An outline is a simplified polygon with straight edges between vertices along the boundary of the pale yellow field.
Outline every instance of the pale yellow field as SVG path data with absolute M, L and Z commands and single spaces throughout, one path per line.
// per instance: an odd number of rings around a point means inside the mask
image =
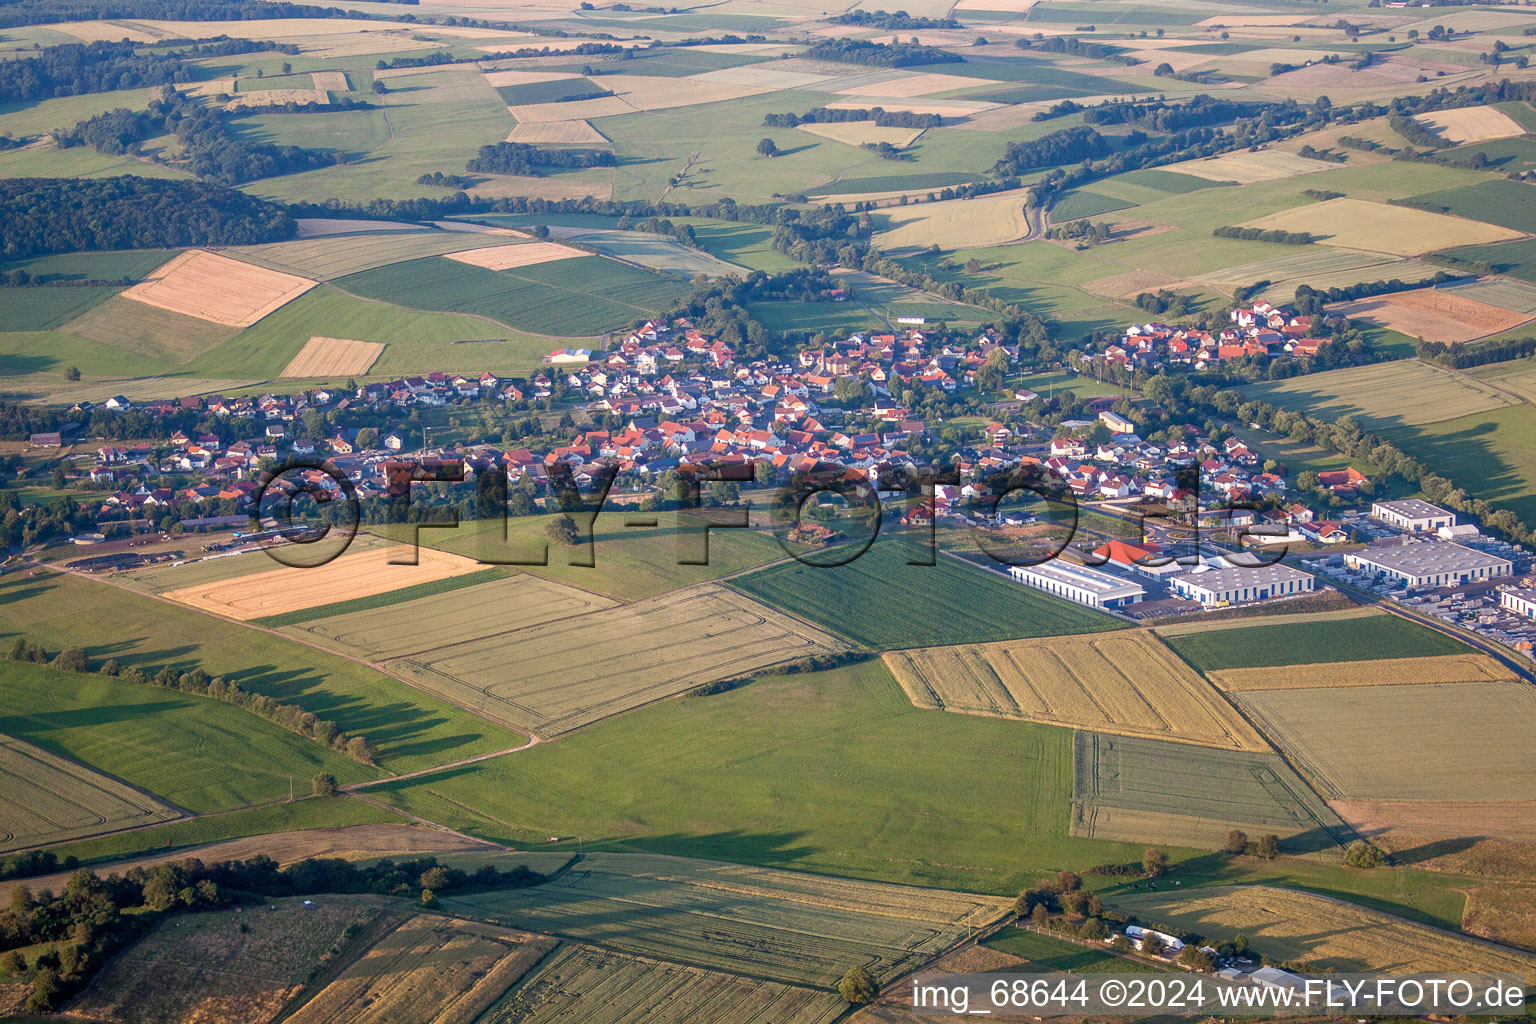
M 1477 837 L 1516 843 L 1536 843 L 1536 801 L 1331 800 L 1329 806 L 1358 833 L 1391 852 L 1408 849 L 1427 840 L 1454 839 Z
M 917 74 L 907 74 L 878 82 L 857 84 L 833 91 L 840 93 L 876 97 L 909 98 L 925 96 L 980 85 L 980 80 L 937 73 Z
M 321 71 L 313 73 L 312 77 L 315 89 L 331 92 L 345 92 L 350 90 L 350 85 L 346 73 L 342 71 Z
M 634 113 L 636 109 L 618 95 L 557 103 L 547 103 L 509 106 L 508 110 L 519 123 L 561 122 L 575 120 L 583 120 Z
M 505 141 L 532 144 L 585 145 L 605 145 L 610 141 L 585 120 L 518 123 Z
M 920 129 L 878 126 L 874 121 L 854 121 L 829 123 L 801 124 L 797 128 L 810 134 L 855 147 L 883 142 L 899 148 L 907 147 L 924 132 Z
M 856 97 L 850 100 L 827 104 L 829 109 L 870 109 L 877 107 L 893 112 L 899 111 L 923 114 L 935 114 L 948 118 L 966 117 L 1001 108 L 1001 104 L 985 101 L 952 99 L 948 100 L 899 100 L 893 101 L 879 97 Z
M 1177 622 L 1153 627 L 1152 632 L 1161 637 L 1174 637 L 1207 632 L 1275 625 L 1301 624 L 1311 622 L 1373 618 L 1387 613 L 1373 606 L 1361 606 L 1337 611 L 1236 617 L 1203 621 Z
M 1028 234 L 1029 226 L 1025 213 L 1025 202 L 1030 190 L 1020 189 L 967 200 L 949 200 L 891 209 L 888 214 L 888 226 L 874 237 L 875 245 L 882 249 L 923 248 L 935 244 L 944 249 L 969 248 L 1000 244 L 1018 239 Z
M 1536 971 L 1536 955 L 1496 946 L 1319 895 L 1267 886 L 1218 886 L 1193 889 L 1130 893 L 1112 898 L 1112 905 L 1150 920 L 1194 931 L 1214 942 L 1231 940 L 1238 934 L 1246 935 L 1254 949 L 1276 960 L 1292 960 L 1345 971 L 1420 972 L 1509 972 L 1527 976 Z
M 676 78 L 619 74 L 604 76 L 600 81 L 636 110 L 652 110 L 715 102 L 774 91 L 776 87 L 769 85 L 752 85 L 728 82 L 716 82 L 702 76 Z
M 500 87 L 552 81 L 577 79 L 581 76 L 571 72 L 544 72 L 510 69 L 485 72 L 484 76 L 487 83 L 493 87 Z
M 1099 636 L 1050 638 L 888 652 L 882 657 L 915 706 L 989 716 L 1021 719 L 1125 735 L 1170 740 L 1246 751 L 1269 752 L 1269 746 L 1222 696 L 1148 632 L 1138 631 Z
M 1245 223 L 1241 226 L 1313 233 L 1327 245 L 1408 256 L 1465 245 L 1484 244 L 1524 237 L 1521 232 L 1481 222 L 1403 207 L 1349 198 L 1340 198 L 1298 207 Z
M 178 86 L 179 91 L 184 94 L 190 96 L 206 97 L 227 94 L 233 95 L 236 90 L 236 80 L 232 78 L 221 78 L 192 83 L 188 83 Z
M 402 548 L 393 545 L 342 556 L 317 568 L 280 568 L 164 593 L 163 598 L 242 621 L 340 602 L 456 576 L 483 568 L 480 563 L 468 558 L 424 547 L 419 549 L 419 565 L 391 565 L 391 559 L 406 557 Z
M 566 259 L 589 256 L 587 252 L 550 242 L 529 242 L 531 243 L 488 247 L 447 254 L 445 258 L 470 265 L 497 271 Z
M 404 922 L 380 939 L 340 975 L 288 1019 L 291 1024 L 471 1024 L 515 982 L 556 947 L 558 940 L 455 918 L 421 915 Z
M 1038 0 L 961 0 L 955 5 L 959 9 L 996 11 L 1022 13 L 1027 12 Z
M 324 377 L 328 376 L 343 377 L 362 375 L 370 368 L 384 349 L 384 344 L 362 341 L 317 336 L 311 338 L 286 366 L 279 376 L 286 378 Z
M 226 109 L 233 110 L 245 107 L 255 107 L 293 103 L 302 105 L 312 103 L 325 105 L 330 102 L 329 92 L 321 89 L 276 89 L 236 93 L 225 105 Z
M 158 34 L 122 23 L 110 21 L 85 21 L 54 24 L 46 27 L 72 36 L 84 43 L 103 41 L 110 42 L 117 42 L 126 38 L 134 42 L 141 43 L 154 42 L 162 37 Z
M 1129 55 L 1145 62 L 1154 68 L 1163 63 L 1169 64 L 1176 73 L 1181 73 L 1193 68 L 1213 62 L 1213 55 L 1199 52 L 1189 53 L 1171 52 L 1150 48 L 1130 50 Z
M 1167 166 L 1165 170 L 1184 173 L 1216 181 L 1233 181 L 1244 184 L 1283 179 L 1299 175 L 1339 169 L 1342 165 L 1305 158 L 1295 154 L 1273 149 L 1266 149 L 1255 153 L 1243 151 L 1210 158 L 1187 161 Z
M 384 69 L 376 69 L 371 73 L 375 81 L 426 74 L 435 73 L 443 69 L 438 66 L 422 66 L 420 67 L 408 67 Z
M 778 90 L 806 88 L 835 80 L 840 75 L 778 68 L 778 64 L 784 62 L 771 62 L 716 70 L 689 77 L 689 81 L 741 86 L 764 90 Z
M 1524 133 L 1520 125 L 1497 107 L 1478 106 L 1453 109 L 1417 116 L 1417 121 L 1454 143 L 1463 144 L 1516 136 Z
M 1346 686 L 1378 686 L 1414 684 L 1513 681 L 1519 677 L 1501 663 L 1484 654 L 1468 652 L 1441 656 L 1304 664 L 1281 667 L 1223 669 L 1209 672 L 1207 677 L 1223 690 L 1236 691 Z
M 202 250 L 190 250 L 177 256 L 139 283 L 121 293 L 123 297 L 151 306 L 229 326 L 248 327 L 316 285 L 316 281 L 259 267 Z

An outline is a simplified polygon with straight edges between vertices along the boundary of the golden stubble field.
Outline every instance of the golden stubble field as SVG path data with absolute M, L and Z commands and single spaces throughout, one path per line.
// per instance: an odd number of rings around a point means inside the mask
M 243 328 L 248 327 L 316 285 L 313 280 L 264 268 L 202 250 L 187 250 L 159 268 L 143 281 L 121 293 L 123 297 L 155 307 L 224 325 Z
M 1080 637 L 1062 637 L 887 652 L 883 658 L 916 707 L 1033 721 L 1118 734 L 1268 753 L 1267 743 L 1210 684 L 1193 671 L 1150 633 L 1139 631 Z
M 1306 664 L 1276 667 L 1221 669 L 1208 672 L 1208 678 L 1220 688 L 1227 691 L 1273 690 L 1324 687 L 1377 686 L 1474 682 L 1513 681 L 1518 678 L 1511 670 L 1487 655 L 1469 652 L 1440 656 Z
M 286 366 L 279 376 L 286 378 L 343 377 L 357 376 L 366 373 L 386 347 L 381 343 L 317 336 L 311 338 Z
M 8 736 L 0 735 L 0 780 L 5 784 L 0 796 L 0 852 L 36 846 L 174 819 L 179 812 L 120 782 L 74 762 Z
M 587 252 L 551 242 L 530 242 L 474 249 L 446 254 L 445 258 L 469 265 L 493 271 L 498 271 L 562 260 L 590 256 Z

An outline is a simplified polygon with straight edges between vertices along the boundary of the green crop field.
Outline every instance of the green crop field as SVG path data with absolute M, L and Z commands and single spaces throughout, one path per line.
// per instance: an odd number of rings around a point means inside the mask
M 1529 232 L 1536 231 L 1536 211 L 1532 210 L 1522 182 L 1499 179 L 1454 189 L 1424 194 L 1412 198 L 1415 203 L 1430 204 L 1442 212 Z
M 1008 927 L 981 943 L 989 948 L 1024 959 L 1028 963 L 1008 968 L 1008 972 L 1035 973 L 1159 973 L 1161 969 L 1144 960 L 1119 956 L 1110 951 L 1088 948 L 1044 933 Z
M 622 951 L 789 983 L 832 987 L 850 963 L 864 964 L 879 981 L 907 972 L 966 936 L 969 925 L 981 927 L 1004 916 L 1007 903 L 997 898 L 823 877 L 722 863 L 652 856 L 598 853 L 589 856 L 554 884 L 445 899 L 444 907 L 457 914 L 616 948 Z M 628 914 L 643 913 L 647 926 L 637 930 Z
M 504 245 L 517 240 L 503 236 L 454 231 L 417 231 L 369 231 L 352 234 L 329 235 L 292 241 L 231 248 L 228 253 L 245 261 L 318 280 L 331 280 L 400 262 L 471 249 Z
M 1516 800 L 1528 798 L 1536 784 L 1536 762 L 1529 755 L 1536 738 L 1536 692 L 1526 682 L 1469 682 L 1452 685 L 1423 684 L 1253 691 L 1231 695 L 1248 716 L 1283 749 L 1289 759 L 1332 798 L 1452 800 Z M 1402 742 L 1403 736 L 1420 736 L 1444 750 L 1476 751 L 1475 756 L 1448 760 L 1424 758 L 1422 749 Z
M 1163 843 L 1184 847 L 1220 849 L 1230 828 L 1241 828 L 1253 838 L 1272 832 L 1281 838 L 1283 851 L 1292 856 L 1314 855 L 1336 862 L 1353 835 L 1338 817 L 1279 756 L 1258 754 L 1195 747 L 1163 741 L 1078 731 L 1075 738 L 1072 834 L 1092 838 Z
M 1399 428 L 1383 432 L 1387 439 L 1409 454 L 1423 460 L 1460 487 L 1468 488 L 1473 495 L 1510 509 L 1527 522 L 1536 514 L 1536 406 L 1522 404 L 1420 426 Z
M 590 556 L 585 548 L 562 549 L 549 544 L 546 532 L 550 516 L 512 517 L 506 520 L 506 541 L 502 537 L 502 524 L 494 520 L 463 521 L 456 529 L 428 529 L 420 532 L 421 544 L 495 564 L 512 562 L 520 571 L 619 600 L 632 601 L 757 567 L 789 556 L 770 534 L 759 530 L 709 529 L 707 564 L 680 564 L 685 560 L 706 561 L 701 520 L 671 512 L 636 514 L 610 504 L 595 520 Z M 409 527 L 374 527 L 380 534 L 399 540 L 409 540 L 413 533 Z M 590 560 L 591 566 L 570 563 Z
M 61 672 L 30 665 L 7 662 L 0 665 L 0 732 L 85 764 L 194 813 L 209 813 L 289 796 L 291 778 L 302 793 L 313 775 L 325 770 L 344 783 L 376 778 L 380 773 L 246 711 L 214 699 L 183 694 L 158 687 L 118 682 L 106 677 Z
M 507 105 L 526 105 L 550 103 L 568 99 L 572 100 L 593 97 L 607 91 L 603 85 L 584 78 L 570 78 L 499 87 L 495 90 Z
M 655 960 L 577 944 L 565 944 L 479 1018 L 485 1024 L 551 1024 L 573 1020 L 601 1024 L 643 1020 L 647 1024 L 688 1024 L 701 1020 L 736 1021 L 757 1018 L 777 1024 L 828 1024 L 842 1016 L 848 1004 L 829 993 Z
M 445 596 L 459 590 L 471 588 L 506 578 L 507 572 L 498 568 L 489 568 L 362 597 L 251 620 L 252 624 L 271 629 L 294 626 L 317 620 L 335 618 L 373 611 L 401 604 L 411 604 L 428 598 Z M 314 634 L 306 634 L 303 639 L 314 639 Z
M 518 330 L 550 335 L 594 335 L 658 313 L 687 290 L 685 284 L 600 257 L 594 260 L 566 260 L 496 272 L 440 258 L 426 258 L 384 267 L 340 279 L 336 285 L 348 292 L 417 309 L 474 314 Z
M 0 316 L 9 331 L 48 331 L 58 327 L 116 293 L 119 289 L 112 287 L 0 287 Z
M 1454 269 L 1469 272 L 1484 272 L 1483 267 L 1494 273 L 1506 275 L 1530 282 L 1536 282 L 1536 238 L 1485 245 L 1465 246 L 1443 251 L 1436 255 L 1454 263 Z
M 246 690 L 298 705 L 336 724 L 343 732 L 365 734 L 378 749 L 380 764 L 391 770 L 408 771 L 521 744 L 521 735 L 480 719 L 375 670 L 260 631 L 221 620 L 102 583 L 61 576 L 22 578 L 13 575 L 0 583 L 0 627 L 7 635 L 21 635 L 52 650 L 73 644 L 84 646 L 92 660 L 116 659 L 121 665 L 156 669 L 169 664 L 185 671 L 200 666 L 211 675 L 225 675 Z
M 0 852 L 31 847 L 169 820 L 179 816 L 174 810 L 116 780 L 30 744 L 0 734 L 0 776 L 6 780 L 6 792 L 0 795 Z
M 1465 653 L 1466 646 L 1453 638 L 1398 617 L 1373 618 L 1369 629 L 1361 629 L 1353 619 L 1313 621 L 1222 630 L 1166 637 L 1167 644 L 1196 669 L 1203 672 L 1230 668 L 1273 667 L 1339 661 L 1356 661 Z
M 1066 193 L 1051 205 L 1050 214 L 1053 222 L 1059 223 L 1075 219 L 1132 208 L 1135 204 L 1124 200 L 1103 196 L 1088 190 L 1078 189 Z
M 906 564 L 909 557 L 923 557 L 920 549 L 887 539 L 877 542 L 850 564 L 827 568 L 791 562 L 732 580 L 732 586 L 876 650 L 1095 632 L 1123 627 L 1120 621 L 941 555 L 932 566 Z
M 1307 375 L 1280 382 L 1254 384 L 1239 388 L 1246 397 L 1333 422 L 1344 416 L 1351 416 L 1367 429 L 1421 425 L 1477 413 L 1491 413 L 1505 407 L 1519 405 L 1519 399 L 1497 391 L 1465 375 L 1417 360 L 1398 360 Z

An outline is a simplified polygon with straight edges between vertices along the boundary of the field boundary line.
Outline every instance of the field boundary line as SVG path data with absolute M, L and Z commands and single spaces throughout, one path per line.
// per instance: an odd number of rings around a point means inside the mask
M 519 746 L 479 755 L 454 762 L 436 766 L 386 778 L 350 784 L 339 788 L 341 792 L 351 794 L 361 790 L 389 783 L 404 781 L 470 765 L 526 750 L 547 741 L 530 732 L 528 741 Z
M 603 335 L 547 335 L 526 331 L 482 314 L 465 312 L 421 309 L 403 304 L 365 296 L 349 291 L 332 281 L 322 281 L 317 287 L 329 287 L 348 297 L 393 308 L 422 313 L 470 317 L 523 336 L 549 341 L 555 341 L 575 339 L 584 340 L 597 340 Z

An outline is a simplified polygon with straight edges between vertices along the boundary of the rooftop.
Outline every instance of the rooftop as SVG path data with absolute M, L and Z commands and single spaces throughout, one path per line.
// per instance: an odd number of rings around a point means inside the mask
M 1014 567 L 1009 571 L 1032 574 L 1082 589 L 1102 597 L 1111 597 L 1124 594 L 1145 593 L 1144 588 L 1134 582 L 1098 570 L 1056 559 L 1038 565 Z
M 1352 556 L 1371 565 L 1416 576 L 1481 568 L 1508 567 L 1512 564 L 1508 559 L 1448 542 L 1430 541 L 1409 544 L 1367 547 Z
M 1420 518 L 1441 517 L 1451 515 L 1449 511 L 1419 499 L 1406 499 L 1390 501 L 1379 501 L 1374 503 L 1374 508 L 1382 508 L 1409 518 Z
M 1266 566 L 1234 566 L 1223 568 L 1210 568 L 1194 571 L 1177 576 L 1175 580 L 1215 592 L 1248 587 L 1264 586 L 1270 584 L 1306 580 L 1309 574 L 1278 564 Z

